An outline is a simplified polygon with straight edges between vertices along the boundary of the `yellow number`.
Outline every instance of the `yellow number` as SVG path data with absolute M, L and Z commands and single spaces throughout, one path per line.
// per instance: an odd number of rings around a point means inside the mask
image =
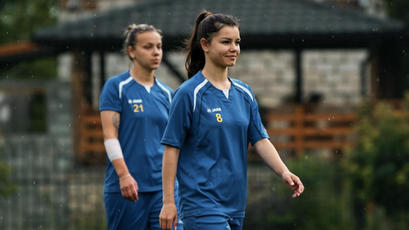
M 222 122 L 223 120 L 220 113 L 216 113 L 216 116 L 217 122 Z
M 139 104 L 135 104 L 133 105 L 134 107 L 134 112 L 137 112 L 135 113 L 139 112 L 139 108 L 141 112 L 144 112 L 143 105 L 144 104 L 137 105 Z

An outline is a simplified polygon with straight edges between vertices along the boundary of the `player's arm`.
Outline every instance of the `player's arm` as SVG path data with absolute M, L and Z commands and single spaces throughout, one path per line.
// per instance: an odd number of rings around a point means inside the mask
M 101 113 L 100 112 L 105 146 L 108 157 L 114 167 L 119 179 L 121 192 L 123 197 L 132 201 L 138 200 L 138 186 L 136 182 L 129 172 L 128 168 L 123 158 L 122 149 L 118 140 L 118 132 L 120 121 L 120 114 L 115 111 L 103 111 Z
M 300 179 L 295 174 L 291 173 L 284 163 L 281 159 L 277 151 L 270 141 L 267 138 L 263 138 L 255 143 L 254 147 L 256 151 L 266 164 L 278 175 L 282 178 L 293 191 L 292 197 L 296 197 L 300 195 L 304 191 L 304 187 Z
M 177 168 L 179 155 L 180 150 L 178 148 L 166 145 L 165 144 L 165 148 L 163 156 L 162 167 L 162 174 L 163 196 L 163 205 L 162 209 L 160 213 L 160 225 L 162 229 L 171 229 L 173 224 L 175 229 L 177 224 L 177 211 L 174 196 L 174 187 Z

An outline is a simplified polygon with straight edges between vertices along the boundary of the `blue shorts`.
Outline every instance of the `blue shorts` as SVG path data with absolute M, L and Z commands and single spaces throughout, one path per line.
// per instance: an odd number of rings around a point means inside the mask
M 245 218 L 231 218 L 226 216 L 220 215 L 208 215 L 204 216 L 200 216 L 184 217 L 183 222 L 184 230 L 241 230 L 243 226 L 243 219 Z
M 159 217 L 162 206 L 162 191 L 157 191 L 155 192 L 142 192 L 138 193 L 138 201 L 134 202 L 126 199 L 119 193 L 104 193 L 105 208 L 108 225 L 108 230 L 144 230 L 148 229 L 153 230 L 161 230 L 159 222 Z M 183 229 L 183 225 L 180 220 L 176 229 Z

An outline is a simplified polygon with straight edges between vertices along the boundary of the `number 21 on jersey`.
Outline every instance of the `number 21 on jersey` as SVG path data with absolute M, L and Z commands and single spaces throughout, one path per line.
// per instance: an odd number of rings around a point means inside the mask
M 142 112 L 144 112 L 143 104 L 133 104 L 134 110 L 135 113 Z

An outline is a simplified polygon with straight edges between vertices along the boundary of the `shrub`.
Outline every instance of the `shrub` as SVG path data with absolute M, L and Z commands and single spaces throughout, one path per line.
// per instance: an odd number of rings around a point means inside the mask
M 345 166 L 351 180 L 352 190 L 356 206 L 355 214 L 362 220 L 361 227 L 370 224 L 370 218 L 374 216 L 380 210 L 384 210 L 384 216 L 392 222 L 396 223 L 396 229 L 405 229 L 397 226 L 405 224 L 408 229 L 407 221 L 404 221 L 408 215 L 409 197 L 406 193 L 409 189 L 409 105 L 409 93 L 405 98 L 402 111 L 398 112 L 386 103 L 379 103 L 373 106 L 368 104 L 362 108 L 359 119 L 356 126 L 356 144 L 347 155 Z M 367 213 L 361 212 L 364 207 Z
M 252 207 L 248 207 L 247 216 L 245 224 L 246 229 L 285 229 L 289 230 L 296 229 L 312 230 L 319 229 L 335 230 L 342 229 L 353 229 L 354 223 L 348 188 L 344 179 L 343 169 L 337 161 L 333 161 L 319 156 L 309 157 L 305 155 L 307 157 L 286 161 L 287 166 L 302 179 L 306 189 L 302 196 L 295 199 L 291 198 L 291 192 L 277 176 L 274 180 L 275 188 L 270 194 L 274 197 L 273 201 L 265 199 Z M 262 209 L 264 209 L 258 218 L 252 215 L 252 210 Z

